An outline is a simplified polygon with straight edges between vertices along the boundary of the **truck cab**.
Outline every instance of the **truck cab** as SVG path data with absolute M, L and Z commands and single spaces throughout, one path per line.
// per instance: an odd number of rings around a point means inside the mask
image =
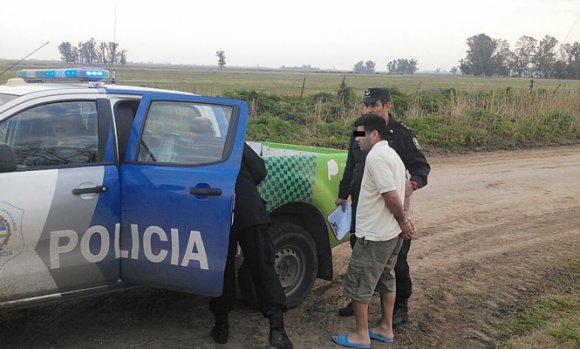
M 221 294 L 234 195 L 234 184 L 239 169 L 247 115 L 247 105 L 242 101 L 198 96 L 179 92 L 102 84 L 93 74 L 109 74 L 101 70 L 66 69 L 62 70 L 23 71 L 22 78 L 43 80 L 48 77 L 88 76 L 87 81 L 75 83 L 28 83 L 17 78 L 0 87 L 0 140 L 5 157 L 0 160 L 4 171 L 0 175 L 0 279 L 5 286 L 0 291 L 0 302 L 8 304 L 116 287 L 120 283 L 144 284 L 210 296 Z M 190 129 L 200 117 L 210 120 L 214 132 L 203 135 L 213 138 L 206 143 L 195 142 L 190 135 Z

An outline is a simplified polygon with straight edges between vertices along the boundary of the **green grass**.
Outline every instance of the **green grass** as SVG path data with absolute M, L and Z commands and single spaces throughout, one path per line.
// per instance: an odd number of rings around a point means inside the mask
M 361 96 L 365 88 L 377 86 L 396 87 L 404 93 L 413 94 L 417 91 L 429 91 L 454 88 L 458 91 L 487 91 L 500 89 L 529 90 L 530 79 L 516 78 L 489 78 L 435 74 L 419 74 L 411 76 L 380 74 L 354 74 L 347 72 L 306 73 L 247 70 L 228 68 L 224 70 L 178 66 L 156 66 L 134 65 L 115 69 L 118 83 L 132 85 L 148 86 L 178 90 L 213 96 L 220 95 L 227 91 L 251 89 L 278 95 L 300 96 L 303 82 L 305 78 L 304 96 L 325 92 L 335 93 L 345 75 L 347 85 L 352 88 L 357 96 Z M 580 80 L 560 80 L 534 79 L 534 90 L 580 90 Z M 15 75 L 17 69 L 51 67 L 62 64 L 58 62 L 30 61 L 22 64 L 0 77 L 0 83 Z M 0 72 L 13 62 L 0 60 Z
M 538 300 L 536 304 L 518 314 L 516 318 L 504 325 L 511 338 L 506 341 L 496 344 L 496 348 L 507 349 L 533 349 L 537 348 L 554 349 L 558 348 L 567 349 L 580 348 L 580 293 L 576 284 L 576 291 L 570 294 L 560 295 L 547 295 Z M 580 276 L 580 260 L 572 260 L 565 268 L 573 280 L 577 280 Z

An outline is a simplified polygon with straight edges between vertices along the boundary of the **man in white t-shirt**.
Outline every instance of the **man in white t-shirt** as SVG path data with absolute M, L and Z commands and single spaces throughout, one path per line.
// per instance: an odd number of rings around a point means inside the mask
M 355 314 L 356 330 L 352 333 L 331 337 L 334 342 L 345 347 L 362 348 L 370 348 L 371 339 L 387 343 L 393 342 L 392 322 L 396 288 L 395 283 L 394 267 L 404 238 L 411 238 L 415 231 L 415 227 L 410 220 L 405 218 L 404 207 L 406 173 L 405 166 L 400 158 L 385 140 L 387 136 L 387 131 L 385 119 L 373 114 L 365 114 L 355 121 L 354 137 L 362 150 L 369 151 L 366 160 L 359 198 L 356 220 L 356 232 L 357 240 L 353 249 L 350 264 L 344 280 L 344 295 L 352 299 Z M 373 329 L 368 329 L 368 306 L 374 291 L 380 293 L 382 313 L 380 323 Z

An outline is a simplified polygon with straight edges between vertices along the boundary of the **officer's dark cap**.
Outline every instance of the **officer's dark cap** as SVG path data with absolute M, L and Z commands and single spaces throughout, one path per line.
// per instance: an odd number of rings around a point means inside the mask
M 389 89 L 383 88 L 369 88 L 364 91 L 364 94 L 363 103 L 373 103 L 379 101 L 387 102 L 391 100 L 390 92 Z

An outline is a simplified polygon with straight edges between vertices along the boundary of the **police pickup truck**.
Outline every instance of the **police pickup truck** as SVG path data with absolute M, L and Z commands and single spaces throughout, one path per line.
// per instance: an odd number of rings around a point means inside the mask
M 234 184 L 239 170 L 249 108 L 243 101 L 213 97 L 204 97 L 182 92 L 108 84 L 109 72 L 101 69 L 66 69 L 23 70 L 0 87 L 0 285 L 0 308 L 63 297 L 105 291 L 128 285 L 146 285 L 208 296 L 221 295 L 229 232 L 233 216 L 233 200 L 245 200 L 234 196 Z M 325 218 L 332 211 L 346 156 L 342 151 L 267 143 L 251 142 L 252 147 L 265 158 L 269 174 L 259 189 L 273 220 L 271 232 L 276 251 L 275 266 L 287 295 L 288 306 L 296 306 L 307 295 L 316 277 L 330 280 L 332 276 L 331 247 L 338 243 Z M 241 290 L 250 296 L 248 278 L 239 277 Z

